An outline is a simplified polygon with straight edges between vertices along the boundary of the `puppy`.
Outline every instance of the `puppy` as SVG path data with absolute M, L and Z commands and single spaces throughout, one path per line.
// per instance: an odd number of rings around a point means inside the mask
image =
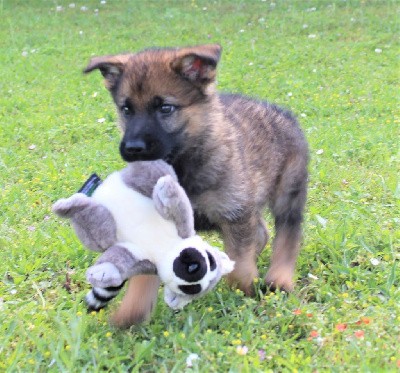
M 295 266 L 300 247 L 302 222 L 307 190 L 308 145 L 294 116 L 289 112 L 269 103 L 237 95 L 217 93 L 215 86 L 216 70 L 222 48 L 218 45 L 202 45 L 186 48 L 149 49 L 134 54 L 94 57 L 85 70 L 86 73 L 99 69 L 105 79 L 105 84 L 111 94 L 117 108 L 122 135 L 120 150 L 122 158 L 128 162 L 163 159 L 173 166 L 195 210 L 197 229 L 218 229 L 222 234 L 226 251 L 231 259 L 236 262 L 235 269 L 227 278 L 230 283 L 239 287 L 248 295 L 253 295 L 253 279 L 258 276 L 256 258 L 268 242 L 268 234 L 263 218 L 263 209 L 268 206 L 275 220 L 275 235 L 270 267 L 265 278 L 268 287 L 292 290 Z M 114 316 L 113 321 L 117 326 L 124 327 L 143 321 L 148 317 L 155 302 L 159 282 L 155 277 L 132 278 L 121 306 Z

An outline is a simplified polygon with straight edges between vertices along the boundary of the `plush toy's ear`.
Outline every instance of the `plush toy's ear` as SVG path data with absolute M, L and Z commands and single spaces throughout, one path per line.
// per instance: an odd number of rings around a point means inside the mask
M 179 75 L 197 85 L 205 85 L 215 80 L 216 72 L 216 68 L 219 61 L 222 49 L 220 45 L 214 44 L 216 45 L 205 45 L 189 48 L 185 48 L 178 51 L 178 55 L 171 63 L 171 68 Z
M 93 57 L 90 61 L 88 65 L 84 70 L 84 73 L 88 73 L 94 70 L 98 69 L 101 73 L 105 79 L 105 85 L 107 89 L 112 90 L 116 85 L 119 79 L 123 72 L 127 62 L 130 58 L 132 54 L 120 54 L 122 55 L 107 56 L 103 56 Z

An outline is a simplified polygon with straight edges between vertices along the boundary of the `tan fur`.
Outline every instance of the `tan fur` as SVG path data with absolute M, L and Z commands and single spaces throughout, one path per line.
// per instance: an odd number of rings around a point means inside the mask
M 111 323 L 115 326 L 121 328 L 126 328 L 134 324 L 139 324 L 148 319 L 156 303 L 160 281 L 157 276 L 152 276 L 143 275 L 134 277 L 129 280 L 128 286 L 119 309 L 111 316 Z
M 245 294 L 249 296 L 253 295 L 254 291 L 253 283 L 254 279 L 258 277 L 258 272 L 256 264 L 256 248 L 248 248 L 246 252 L 240 253 L 238 254 L 233 247 L 225 246 L 226 251 L 231 259 L 235 261 L 235 271 L 227 276 L 228 284 L 232 287 L 239 287 Z
M 204 45 L 194 47 L 174 49 L 152 49 L 129 55 L 98 57 L 89 64 L 87 72 L 99 68 L 106 78 L 106 84 L 112 95 L 120 114 L 120 126 L 125 140 L 137 139 L 137 128 L 142 126 L 146 133 L 147 124 L 157 129 L 150 134 L 156 136 L 162 132 L 171 142 L 171 150 L 167 147 L 157 155 L 166 159 L 173 167 L 194 208 L 200 228 L 213 227 L 221 230 L 227 254 L 236 261 L 235 270 L 229 275 L 229 282 L 237 285 L 247 294 L 253 294 L 253 278 L 258 276 L 256 258 L 268 242 L 268 233 L 262 217 L 265 205 L 269 207 L 275 219 L 276 237 L 274 241 L 270 268 L 266 277 L 266 286 L 291 290 L 294 283 L 293 276 L 301 238 L 301 224 L 306 197 L 308 152 L 307 143 L 294 116 L 289 112 L 269 103 L 241 96 L 218 94 L 215 88 L 216 67 L 222 50 L 219 45 Z M 150 309 L 142 304 L 143 299 L 137 299 L 140 294 L 134 285 L 130 285 L 121 306 L 126 319 L 135 322 L 141 319 L 138 315 Z M 155 123 L 156 114 L 153 108 L 156 97 L 179 108 L 173 114 Z M 135 111 L 129 118 L 125 117 L 121 108 L 128 99 Z M 117 80 L 110 65 L 118 67 L 120 74 Z M 128 316 L 129 312 L 137 316 Z

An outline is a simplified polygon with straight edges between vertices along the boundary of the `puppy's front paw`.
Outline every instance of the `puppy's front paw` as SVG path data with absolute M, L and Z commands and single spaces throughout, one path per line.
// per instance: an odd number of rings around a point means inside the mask
M 284 266 L 282 265 L 278 267 L 271 267 L 268 272 L 265 278 L 265 281 L 268 288 L 273 291 L 277 289 L 283 290 L 287 292 L 291 292 L 294 287 L 293 277 L 294 275 L 294 271 L 292 267 Z
M 86 275 L 87 280 L 92 286 L 105 288 L 106 287 L 116 287 L 122 284 L 123 280 L 119 271 L 117 267 L 113 264 L 109 262 L 98 264 L 91 267 L 87 270 Z

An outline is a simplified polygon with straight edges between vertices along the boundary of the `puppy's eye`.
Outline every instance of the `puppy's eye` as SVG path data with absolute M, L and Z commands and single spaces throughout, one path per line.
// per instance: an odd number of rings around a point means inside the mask
M 124 116 L 131 116 L 133 114 L 133 110 L 127 105 L 123 105 L 121 108 L 121 111 Z
M 169 104 L 164 104 L 159 107 L 159 112 L 166 115 L 171 114 L 176 110 L 176 106 Z

